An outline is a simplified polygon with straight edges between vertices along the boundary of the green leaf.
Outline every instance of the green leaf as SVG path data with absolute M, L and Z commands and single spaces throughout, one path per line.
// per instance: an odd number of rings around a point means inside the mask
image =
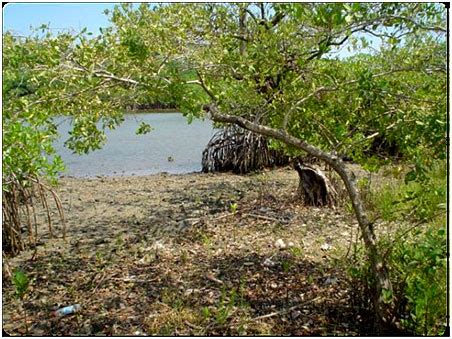
M 353 15 L 349 14 L 345 17 L 346 24 L 347 23 L 351 23 L 354 19 Z
M 139 126 L 139 127 L 136 132 L 136 135 L 143 135 L 148 133 L 152 131 L 153 128 L 149 124 L 142 121 Z
M 382 289 L 382 296 L 383 302 L 388 304 L 392 302 L 393 294 L 392 290 Z
M 417 172 L 414 170 L 412 170 L 407 173 L 406 172 L 405 179 L 405 183 L 407 184 L 408 182 L 416 180 L 417 176 Z
M 393 45 L 395 45 L 399 43 L 400 42 L 399 39 L 398 39 L 394 37 L 390 37 L 388 40 L 389 43 Z
M 441 203 L 437 205 L 438 208 L 446 210 L 447 208 L 447 204 L 445 203 Z
M 29 284 L 29 280 L 27 276 L 24 271 L 20 269 L 16 269 L 13 274 L 12 277 L 12 282 L 15 288 L 17 296 L 22 299 L 28 289 Z

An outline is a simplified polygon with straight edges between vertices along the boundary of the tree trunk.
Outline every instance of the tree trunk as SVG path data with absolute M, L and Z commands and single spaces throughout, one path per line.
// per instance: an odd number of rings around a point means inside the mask
M 372 223 L 370 223 L 364 210 L 363 203 L 356 185 L 356 179 L 354 173 L 349 170 L 341 159 L 334 154 L 328 153 L 308 143 L 290 135 L 285 130 L 280 130 L 257 124 L 238 116 L 234 116 L 220 113 L 215 104 L 205 105 L 205 110 L 210 113 L 213 120 L 219 122 L 233 123 L 251 131 L 273 138 L 300 149 L 315 157 L 324 161 L 329 165 L 339 174 L 345 185 L 349 195 L 359 225 L 370 262 L 372 277 L 372 282 L 375 293 L 373 297 L 373 301 L 376 317 L 376 325 L 378 330 L 382 332 L 384 324 L 388 324 L 393 321 L 392 317 L 394 305 L 393 301 L 388 301 L 384 299 L 384 294 L 392 295 L 392 285 L 389 278 L 389 273 L 383 262 L 382 256 L 378 250 Z
M 294 166 L 299 176 L 299 180 L 298 195 L 303 199 L 305 204 L 313 206 L 334 206 L 337 194 L 330 182 L 323 172 L 319 169 L 314 167 L 302 165 L 298 162 Z
M 246 7 L 240 10 L 239 21 L 239 25 L 240 35 L 242 40 L 240 42 L 240 55 L 242 55 L 242 56 L 246 54 Z M 247 4 L 244 6 L 248 6 Z

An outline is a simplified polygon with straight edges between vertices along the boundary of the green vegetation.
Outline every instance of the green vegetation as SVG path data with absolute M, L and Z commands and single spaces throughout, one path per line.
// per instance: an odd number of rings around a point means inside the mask
M 424 335 L 438 335 L 444 332 L 447 315 L 447 257 L 445 219 L 439 222 L 429 223 L 422 228 L 412 231 L 410 235 L 385 246 L 391 251 L 388 257 L 389 264 L 393 271 L 393 279 L 398 285 L 397 297 L 400 303 L 399 309 L 402 326 L 416 333 Z
M 438 161 L 423 175 L 423 180 L 415 181 L 405 181 L 397 169 L 394 173 L 396 177 L 390 182 L 374 189 L 368 196 L 371 209 L 375 217 L 381 220 L 381 227 L 389 223 L 390 230 L 382 238 L 379 245 L 386 258 L 394 286 L 394 298 L 397 302 L 395 313 L 401 327 L 408 330 L 421 335 L 439 335 L 445 330 L 445 320 L 447 316 L 447 286 L 446 282 L 447 266 L 447 255 L 446 220 L 444 212 L 446 197 L 446 161 Z M 359 278 L 362 282 L 367 280 L 368 266 L 362 265 L 358 273 L 355 269 L 352 275 Z M 355 260 L 361 261 L 363 252 L 359 253 Z
M 28 290 L 29 284 L 29 280 L 26 274 L 23 270 L 17 269 L 13 272 L 12 282 L 15 288 L 16 292 L 18 298 L 23 299 Z
M 229 207 L 230 211 L 232 214 L 236 214 L 238 209 L 238 205 L 235 201 L 234 203 L 230 203 Z
M 218 124 L 231 123 L 270 139 L 272 148 L 293 156 L 308 154 L 327 163 L 339 176 L 345 186 L 363 239 L 365 264 L 364 275 L 379 331 L 398 323 L 405 329 L 424 334 L 440 334 L 444 316 L 445 271 L 446 259 L 444 220 L 446 189 L 445 176 L 447 113 L 446 91 L 447 77 L 446 10 L 438 3 L 411 3 L 177 4 L 150 5 L 142 3 L 136 8 L 131 4 L 120 4 L 109 14 L 112 25 L 95 37 L 84 29 L 78 34 L 52 34 L 44 24 L 40 29 L 43 36 L 17 37 L 7 31 L 3 36 L 3 229 L 10 253 L 16 254 L 26 247 L 20 233 L 22 220 L 27 219 L 29 242 L 34 243 L 32 223 L 35 190 L 49 212 L 45 192 L 50 192 L 61 212 L 61 203 L 46 181 L 53 185 L 64 166 L 51 145 L 57 136 L 54 117 L 67 116 L 72 120 L 72 131 L 65 145 L 80 154 L 101 148 L 105 141 L 105 130 L 116 128 L 123 120 L 123 108 L 132 103 L 154 102 L 174 103 L 189 120 L 208 116 Z M 399 165 L 402 180 L 363 195 L 367 183 L 357 186 L 352 172 L 341 159 L 345 155 L 368 171 L 375 172 L 385 165 Z M 356 53 L 346 59 L 338 57 L 338 49 L 362 50 L 370 46 L 372 36 L 379 40 L 379 46 L 368 53 Z M 388 234 L 374 228 L 374 219 L 400 224 L 399 230 Z M 219 325 L 227 320 L 232 306 L 224 300 L 214 316 Z M 212 245 L 209 234 L 200 233 L 201 242 L 210 249 Z M 142 134 L 152 131 L 150 126 L 141 123 L 136 132 Z M 230 210 L 236 217 L 237 205 L 230 204 Z M 283 263 L 281 267 L 286 273 L 292 267 Z M 51 215 L 47 212 L 50 233 L 52 229 Z
M 24 298 L 27 292 L 28 292 L 30 281 L 28 277 L 24 271 L 20 269 L 15 269 L 13 273 L 12 279 L 12 283 L 14 286 L 17 298 L 19 298 L 22 304 L 23 311 L 24 315 L 25 329 L 27 336 L 28 334 L 28 325 L 27 314 L 26 310 L 24 306 Z
M 410 180 L 410 171 L 405 176 L 405 180 L 397 179 L 374 192 L 370 195 L 371 203 L 384 220 L 391 221 L 406 219 L 410 220 L 414 222 L 419 221 L 431 221 L 443 216 L 446 205 L 445 205 L 447 190 L 447 165 L 445 161 L 435 161 L 430 168 L 422 172 L 422 177 L 417 180 Z
M 394 292 L 387 295 L 388 300 L 396 300 L 396 307 L 393 315 L 398 319 L 397 326 L 402 329 L 420 335 L 440 335 L 446 330 L 447 308 L 447 255 L 445 222 L 444 218 L 423 225 L 416 228 L 411 228 L 409 232 L 403 229 L 392 233 L 392 241 L 384 240 L 379 243 L 381 250 L 386 253 L 386 261 L 389 268 L 394 288 Z M 369 268 L 358 263 L 363 258 L 362 254 L 355 257 L 356 261 L 350 269 L 352 278 L 364 285 L 369 284 Z
M 382 241 L 382 246 L 388 252 L 388 263 L 392 270 L 393 280 L 398 286 L 399 314 L 402 326 L 422 335 L 437 335 L 442 333 L 447 315 L 447 289 L 446 285 L 447 259 L 446 219 L 444 214 L 447 189 L 446 180 L 446 164 L 443 160 L 434 164 L 431 169 L 427 171 L 422 181 L 411 181 L 405 184 L 401 184 L 389 197 L 387 192 L 383 192 L 384 199 L 391 200 L 382 202 L 377 196 L 376 201 L 384 204 L 377 204 L 377 210 L 381 209 L 386 217 L 393 220 L 401 220 L 406 219 L 410 221 L 408 230 L 402 229 L 395 232 L 393 241 Z M 387 212 L 389 204 L 396 207 L 391 214 Z

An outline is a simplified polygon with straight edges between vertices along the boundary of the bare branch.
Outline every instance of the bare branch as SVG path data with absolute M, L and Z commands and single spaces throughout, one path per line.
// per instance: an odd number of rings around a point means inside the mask
M 247 8 L 245 8 L 246 13 L 248 13 L 253 20 L 257 23 L 261 22 L 256 18 L 256 17 L 252 11 L 251 11 Z
M 102 70 L 95 70 L 91 71 L 84 67 L 77 67 L 71 66 L 67 68 L 69 68 L 76 71 L 87 72 L 96 77 L 108 79 L 113 80 L 124 83 L 134 85 L 145 85 L 145 84 L 129 78 L 125 78 L 116 76 L 106 71 Z
M 258 3 L 260 9 L 261 19 L 264 20 L 265 20 L 265 10 L 264 3 Z
M 192 82 L 192 83 L 200 85 L 209 96 L 214 102 L 217 102 L 217 98 L 215 96 L 206 85 L 199 71 L 198 70 L 196 71 L 199 81 Z
M 335 151 L 339 150 L 339 147 L 341 147 L 347 139 L 351 137 L 358 129 L 358 126 L 356 126 L 348 132 L 342 139 L 342 140 L 335 145 L 334 148 Z M 397 112 L 399 110 L 395 109 L 391 109 L 391 110 L 385 112 L 381 114 L 380 113 L 380 118 L 387 115 L 392 115 L 392 114 Z M 364 125 L 367 125 L 370 121 L 374 119 L 375 118 L 372 118 L 364 122 Z M 388 125 L 388 129 L 394 127 L 395 125 L 395 123 L 394 123 L 389 126 Z M 378 135 L 378 131 L 377 134 L 377 135 L 366 137 L 369 138 L 374 137 Z M 364 141 L 366 139 L 365 137 Z
M 231 35 L 231 37 L 242 41 L 245 42 L 249 42 L 249 39 L 244 36 L 236 35 Z

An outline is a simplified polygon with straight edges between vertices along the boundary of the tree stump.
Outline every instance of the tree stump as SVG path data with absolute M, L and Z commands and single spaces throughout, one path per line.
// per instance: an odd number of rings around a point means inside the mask
M 299 184 L 297 193 L 299 197 L 301 197 L 306 204 L 312 206 L 334 206 L 337 195 L 336 191 L 329 180 L 321 170 L 313 166 L 302 165 L 299 161 L 293 166 L 299 175 Z

